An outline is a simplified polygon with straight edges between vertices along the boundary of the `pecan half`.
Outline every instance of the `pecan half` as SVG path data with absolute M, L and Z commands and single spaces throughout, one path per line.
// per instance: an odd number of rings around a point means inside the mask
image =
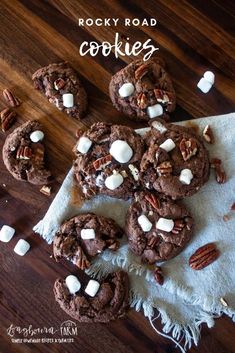
M 154 278 L 159 285 L 163 285 L 164 281 L 164 279 L 162 269 L 160 266 L 156 266 L 156 268 L 154 272 Z
M 135 74 L 135 79 L 138 80 L 140 79 L 148 73 L 148 66 L 147 64 L 143 64 L 141 65 L 136 69 Z
M 1 124 L 1 128 L 3 132 L 5 132 L 12 126 L 16 119 L 16 113 L 10 110 L 10 108 L 5 108 L 0 112 Z
M 82 270 L 86 269 L 90 266 L 90 262 L 87 258 L 85 254 L 80 246 L 79 245 L 75 255 L 77 259 L 76 264 L 76 266 Z
M 9 89 L 4 89 L 3 92 L 3 96 L 7 104 L 8 104 L 13 107 L 16 107 L 20 105 L 21 103 L 21 101 L 15 96 L 13 94 Z
M 147 246 L 151 249 L 153 249 L 160 241 L 160 237 L 156 236 L 153 235 L 153 236 L 148 239 Z
M 54 81 L 54 87 L 57 91 L 58 90 L 62 89 L 65 85 L 66 82 L 61 78 L 58 78 L 58 79 Z
M 171 174 L 172 172 L 172 166 L 170 161 L 164 161 L 166 162 L 162 162 L 158 167 L 157 165 L 157 171 L 160 176 L 162 175 Z
M 215 171 L 216 181 L 220 184 L 221 184 L 225 183 L 227 179 L 225 170 L 224 169 L 222 165 L 222 161 L 221 160 L 217 158 L 213 158 L 211 161 L 211 167 L 216 170 Z
M 147 194 L 146 193 L 145 198 L 151 205 L 154 209 L 159 209 L 160 207 L 160 202 L 159 200 L 155 195 L 151 194 Z
M 212 130 L 210 126 L 211 125 L 206 125 L 206 126 L 203 131 L 203 137 L 206 142 L 212 144 L 214 143 L 214 135 Z
M 106 166 L 110 164 L 112 160 L 112 156 L 109 154 L 105 156 L 98 159 L 93 162 L 93 166 L 95 170 L 101 170 L 105 168 Z
M 16 159 L 21 160 L 29 160 L 32 156 L 33 155 L 32 152 L 31 148 L 27 146 L 20 146 L 17 150 L 16 155 Z
M 184 220 L 180 219 L 178 219 L 174 221 L 174 227 L 172 231 L 173 234 L 179 234 L 183 229 L 185 225 Z
M 164 90 L 158 89 L 154 89 L 154 93 L 155 97 L 156 98 L 158 102 L 160 102 L 164 104 L 171 104 L 173 99 L 173 97 L 172 93 Z
M 206 267 L 215 261 L 219 256 L 219 251 L 214 243 L 209 243 L 201 247 L 190 257 L 189 262 L 190 267 L 195 270 L 200 270 Z
M 137 97 L 137 105 L 138 105 L 140 109 L 145 109 L 148 105 L 148 101 L 146 96 L 145 93 L 139 93 Z
M 188 160 L 197 153 L 197 144 L 195 139 L 191 138 L 188 140 L 187 140 L 184 138 L 183 138 L 180 143 L 179 147 L 183 158 L 185 162 L 186 161 Z

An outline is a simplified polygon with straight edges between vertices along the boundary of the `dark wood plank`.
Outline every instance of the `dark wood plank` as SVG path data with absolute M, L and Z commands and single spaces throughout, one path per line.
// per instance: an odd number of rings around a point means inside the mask
M 137 40 L 144 41 L 150 37 L 160 49 L 159 54 L 165 59 L 176 88 L 178 101 L 177 109 L 172 117 L 173 121 L 209 115 L 228 113 L 235 110 L 234 96 L 235 58 L 234 20 L 235 12 L 234 2 L 227 0 L 194 1 L 150 0 L 146 2 L 129 0 L 112 1 L 104 0 L 96 3 L 92 0 L 52 0 L 48 1 L 32 0 L 12 1 L 2 0 L 0 4 L 0 92 L 6 87 L 12 89 L 24 102 L 18 110 L 18 120 L 16 126 L 29 119 L 37 118 L 45 125 L 48 160 L 55 177 L 54 192 L 49 199 L 39 192 L 39 188 L 15 181 L 5 169 L 1 159 L 0 200 L 0 224 L 12 224 L 17 230 L 17 236 L 8 244 L 1 244 L 0 261 L 1 266 L 0 279 L 0 353 L 59 352 L 64 351 L 84 353 L 137 353 L 170 352 L 175 351 L 174 344 L 155 333 L 143 315 L 131 310 L 126 319 L 116 321 L 107 325 L 84 325 L 78 323 L 79 333 L 72 344 L 12 344 L 5 330 L 12 324 L 23 327 L 31 324 L 35 327 L 46 326 L 58 326 L 68 318 L 59 308 L 54 300 L 52 291 L 54 280 L 59 276 L 77 272 L 72 265 L 65 262 L 57 264 L 50 258 L 51 248 L 41 239 L 33 234 L 32 228 L 45 213 L 72 163 L 72 147 L 75 141 L 75 132 L 77 128 L 84 128 L 97 121 L 109 121 L 136 127 L 145 125 L 129 121 L 113 108 L 108 95 L 108 86 L 111 75 L 131 61 L 134 57 L 125 57 L 116 59 L 113 53 L 106 58 L 99 54 L 95 57 L 79 57 L 79 46 L 84 40 L 113 41 L 116 31 L 129 39 L 132 44 Z M 31 75 L 38 67 L 60 60 L 68 60 L 78 71 L 89 95 L 89 110 L 88 115 L 81 123 L 68 118 L 47 102 L 43 96 L 32 88 Z M 220 352 L 235 352 L 234 337 L 234 325 L 227 317 L 217 320 L 215 327 L 211 330 L 203 326 L 201 340 L 198 347 L 192 347 L 190 352 L 215 353 Z M 120 24 L 117 28 L 93 27 L 79 28 L 77 22 L 79 17 L 95 17 L 144 18 L 155 17 L 159 22 L 156 27 L 127 28 Z M 207 69 L 212 69 L 216 74 L 216 85 L 208 95 L 204 95 L 195 88 L 200 75 Z M 12 250 L 18 239 L 23 236 L 33 245 L 31 251 L 23 258 L 16 257 Z M 6 136 L 1 132 L 0 148 Z M 157 320 L 157 328 L 161 331 L 161 322 Z M 4 102 L 0 98 L 0 108 L 4 108 Z

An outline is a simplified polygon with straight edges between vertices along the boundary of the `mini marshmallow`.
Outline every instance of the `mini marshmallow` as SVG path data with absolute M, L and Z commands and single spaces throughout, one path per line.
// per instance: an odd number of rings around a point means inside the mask
M 138 217 L 138 223 L 143 231 L 145 232 L 149 232 L 150 231 L 152 227 L 152 223 L 149 220 L 145 215 L 142 215 Z
M 14 248 L 14 252 L 17 254 L 21 256 L 23 256 L 27 253 L 30 248 L 30 244 L 25 240 L 24 239 L 20 239 L 17 243 Z
M 107 177 L 105 181 L 105 185 L 108 189 L 113 190 L 115 190 L 117 188 L 123 183 L 124 179 L 122 175 L 118 173 L 112 175 Z
M 150 118 L 154 118 L 163 114 L 163 109 L 161 105 L 160 104 L 156 104 L 152 106 L 149 106 L 147 109 L 147 114 L 148 114 Z
M 193 180 L 193 175 L 190 169 L 183 169 L 180 174 L 179 179 L 182 184 L 190 185 L 192 178 Z
M 79 140 L 77 144 L 77 151 L 83 154 L 87 153 L 90 148 L 92 144 L 92 142 L 88 137 L 82 136 Z
M 204 78 L 201 78 L 197 85 L 198 88 L 204 93 L 208 93 L 212 86 L 212 84 L 203 77 Z
M 214 73 L 210 71 L 206 71 L 203 76 L 205 79 L 213 85 L 215 81 L 215 77 Z
M 133 151 L 132 149 L 126 141 L 121 140 L 117 140 L 113 142 L 110 148 L 109 153 L 120 163 L 126 163 L 131 159 L 133 155 Z
M 69 108 L 73 107 L 74 103 L 74 98 L 73 94 L 69 93 L 65 93 L 67 94 L 63 94 L 62 99 L 63 97 L 63 103 L 64 107 Z
M 94 229 L 90 229 L 86 228 L 88 229 L 82 229 L 81 232 L 81 238 L 85 240 L 94 239 L 95 239 L 95 233 Z
M 128 168 L 129 168 L 132 175 L 135 181 L 138 181 L 139 179 L 139 172 L 137 168 L 132 164 L 130 164 L 129 166 L 128 164 Z
M 121 97 L 124 98 L 129 96 L 132 95 L 135 89 L 134 85 L 131 83 L 124 83 L 120 88 L 118 92 Z
M 81 286 L 81 284 L 77 277 L 73 275 L 68 275 L 70 276 L 67 276 L 65 280 L 66 284 L 67 287 L 70 293 L 70 294 L 74 294 L 80 290 Z
M 39 141 L 43 140 L 44 136 L 44 133 L 42 131 L 38 130 L 35 131 L 30 134 L 30 140 L 35 143 L 39 142 Z
M 169 152 L 174 149 L 176 145 L 175 144 L 173 140 L 169 138 L 170 139 L 165 140 L 160 146 L 160 148 L 164 149 L 167 152 Z
M 7 225 L 3 225 L 0 231 L 0 241 L 5 242 L 9 242 L 11 240 L 15 233 L 15 229 Z
M 156 228 L 163 231 L 167 232 L 171 232 L 174 227 L 174 221 L 170 219 L 163 218 L 159 218 L 159 219 L 156 224 Z
M 167 128 L 161 123 L 157 121 L 155 121 L 151 124 L 152 126 L 152 127 L 159 131 L 161 134 L 165 133 L 167 130 Z
M 85 291 L 89 296 L 94 297 L 97 293 L 99 289 L 100 285 L 99 282 L 98 282 L 94 280 L 90 280 L 87 285 L 85 289 Z

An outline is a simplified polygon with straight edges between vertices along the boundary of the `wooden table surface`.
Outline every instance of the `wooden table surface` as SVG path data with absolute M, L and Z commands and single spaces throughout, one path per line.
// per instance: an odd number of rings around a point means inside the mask
M 50 256 L 52 248 L 32 232 L 32 227 L 42 218 L 72 163 L 73 155 L 71 150 L 75 140 L 75 132 L 78 127 L 90 126 L 93 122 L 102 121 L 127 124 L 135 127 L 144 125 L 131 122 L 120 114 L 113 108 L 108 95 L 108 86 L 111 75 L 131 61 L 131 57 L 115 58 L 113 54 L 105 58 L 101 55 L 80 57 L 79 52 L 80 44 L 85 40 L 106 41 L 114 42 L 115 33 L 129 37 L 131 44 L 137 40 L 143 42 L 150 38 L 154 39 L 154 44 L 160 48 L 159 53 L 167 62 L 168 70 L 172 76 L 177 94 L 177 108 L 172 117 L 174 121 L 204 116 L 228 113 L 235 110 L 235 81 L 235 3 L 231 0 L 217 0 L 175 1 L 171 0 L 125 1 L 100 1 L 52 0 L 48 1 L 32 0 L 0 0 L 0 89 L 11 88 L 24 102 L 18 110 L 19 117 L 16 126 L 29 119 L 39 119 L 45 125 L 48 160 L 56 181 L 53 194 L 49 198 L 41 194 L 38 187 L 15 181 L 8 173 L 1 160 L 0 199 L 0 223 L 14 226 L 18 233 L 9 244 L 1 243 L 0 258 L 1 265 L 0 278 L 0 353 L 56 352 L 103 353 L 156 353 L 177 351 L 172 343 L 156 334 L 142 314 L 131 310 L 126 318 L 106 325 L 98 324 L 77 324 L 79 331 L 73 344 L 21 344 L 13 343 L 5 330 L 11 325 L 27 327 L 31 324 L 35 327 L 52 326 L 56 327 L 69 318 L 54 301 L 52 287 L 56 278 L 75 271 L 74 267 L 66 262 L 57 265 Z M 54 107 L 38 92 L 33 89 L 31 75 L 38 67 L 67 59 L 79 72 L 89 96 L 89 111 L 87 116 L 81 123 L 66 116 Z M 235 352 L 235 327 L 231 320 L 225 317 L 217 320 L 214 328 L 210 330 L 203 326 L 199 346 L 191 348 L 190 352 Z M 140 19 L 154 17 L 159 21 L 156 27 L 125 27 L 121 24 L 117 27 L 78 27 L 78 18 L 90 18 L 96 18 L 140 18 Z M 208 68 L 216 74 L 216 82 L 209 94 L 205 95 L 196 88 L 197 81 Z M 31 250 L 23 259 L 13 253 L 13 247 L 20 237 L 27 238 L 32 246 Z M 1 148 L 7 134 L 1 133 Z M 5 106 L 1 98 L 0 109 Z M 161 329 L 159 320 L 156 326 Z

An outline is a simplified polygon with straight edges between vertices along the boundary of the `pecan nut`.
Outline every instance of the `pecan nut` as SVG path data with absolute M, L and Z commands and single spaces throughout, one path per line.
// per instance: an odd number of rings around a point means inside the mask
M 13 94 L 9 89 L 4 89 L 3 92 L 3 96 L 7 104 L 8 104 L 13 107 L 18 107 L 21 103 L 21 101 L 14 95 Z
M 1 123 L 1 128 L 3 132 L 5 132 L 12 126 L 16 119 L 16 113 L 12 111 L 8 108 L 4 108 L 0 113 Z
M 158 167 L 157 165 L 157 171 L 160 176 L 162 175 L 171 174 L 172 172 L 172 166 L 170 161 L 164 161 L 166 162 L 162 162 Z
M 174 226 L 172 230 L 172 233 L 175 234 L 179 234 L 183 229 L 185 225 L 184 220 L 180 219 L 178 219 L 174 221 Z
M 206 267 L 212 263 L 218 258 L 220 254 L 219 251 L 214 243 L 209 243 L 205 245 L 196 250 L 196 252 L 190 257 L 189 262 L 190 267 L 195 270 L 200 270 Z
M 81 247 L 79 246 L 77 249 L 75 256 L 76 260 L 76 265 L 79 269 L 83 270 L 87 269 L 90 265 L 90 261 L 87 258 Z
M 138 105 L 140 109 L 145 109 L 148 105 L 148 101 L 146 96 L 145 93 L 140 93 L 137 97 L 137 105 Z
M 103 169 L 110 164 L 112 160 L 112 156 L 109 154 L 105 156 L 98 159 L 93 162 L 93 166 L 96 171 L 98 170 L 102 170 Z
M 160 242 L 161 238 L 157 236 L 154 236 L 154 235 L 148 239 L 147 246 L 151 249 L 155 248 L 156 244 L 157 246 L 159 242 Z
M 180 143 L 179 147 L 183 158 L 185 162 L 186 161 L 188 160 L 192 157 L 197 153 L 197 143 L 195 139 L 191 138 L 188 140 L 187 140 L 184 138 L 183 138 Z
M 137 80 L 142 79 L 142 77 L 146 75 L 148 72 L 148 66 L 147 64 L 143 64 L 141 65 L 136 69 L 135 74 L 135 79 Z
M 154 272 L 154 278 L 159 285 L 163 285 L 164 281 L 164 277 L 163 275 L 162 268 L 160 266 L 156 266 L 156 268 Z
M 66 82 L 61 78 L 59 78 L 55 80 L 54 83 L 54 87 L 57 91 L 58 90 L 62 89 L 65 85 Z
M 157 101 L 163 104 L 172 104 L 173 98 L 173 97 L 172 93 L 164 90 L 158 89 L 154 89 L 154 94 Z
M 20 146 L 17 150 L 16 155 L 16 159 L 21 160 L 29 160 L 32 156 L 33 155 L 32 152 L 31 148 L 27 146 Z
M 159 209 L 160 207 L 160 202 L 159 200 L 155 195 L 151 194 L 147 194 L 146 193 L 145 198 L 150 204 L 154 209 Z
M 206 142 L 212 144 L 214 143 L 214 136 L 213 131 L 210 126 L 211 125 L 206 125 L 206 126 L 203 131 L 203 137 Z
M 211 167 L 215 169 L 215 171 L 216 181 L 220 184 L 222 184 L 226 182 L 227 178 L 226 173 L 222 165 L 222 161 L 221 160 L 217 158 L 213 158 L 211 161 Z

